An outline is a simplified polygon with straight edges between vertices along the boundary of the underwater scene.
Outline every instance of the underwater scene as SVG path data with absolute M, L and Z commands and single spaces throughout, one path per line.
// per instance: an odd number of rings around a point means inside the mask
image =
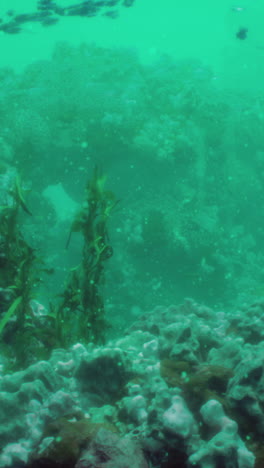
M 264 468 L 264 66 L 264 0 L 87 0 L 0 0 L 0 444 L 0 468 Z

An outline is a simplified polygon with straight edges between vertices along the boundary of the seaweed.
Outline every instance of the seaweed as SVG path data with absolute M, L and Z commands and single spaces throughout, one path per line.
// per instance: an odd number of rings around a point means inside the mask
M 14 361 L 18 365 L 26 362 L 30 350 L 29 341 L 31 337 L 36 336 L 35 329 L 33 324 L 34 320 L 30 312 L 30 302 L 34 296 L 34 290 L 38 282 L 36 275 L 36 263 L 38 260 L 35 249 L 30 246 L 24 238 L 19 223 L 19 212 L 21 208 L 28 215 L 32 215 L 26 203 L 24 196 L 24 190 L 19 176 L 10 167 L 6 167 L 2 172 L 2 183 L 5 182 L 6 188 L 2 194 L 2 203 L 0 211 L 0 278 L 0 325 L 1 347 Z M 36 342 L 36 337 L 31 342 Z M 30 328 L 30 335 L 28 331 Z
M 18 215 L 21 208 L 27 215 L 32 215 L 26 204 L 23 188 L 19 177 L 12 173 L 9 182 L 8 196 L 3 197 L 3 202 L 0 208 L 0 328 L 1 350 L 10 358 L 9 365 L 10 369 L 19 368 L 39 359 L 46 359 L 53 348 L 58 347 L 66 347 L 77 342 L 86 342 L 104 343 L 106 330 L 109 326 L 106 319 L 102 289 L 105 262 L 114 253 L 109 241 L 107 223 L 113 210 L 118 202 L 112 192 L 105 190 L 106 177 L 96 166 L 91 179 L 87 184 L 84 201 L 71 226 L 67 243 L 69 249 L 71 237 L 74 232 L 80 232 L 83 237 L 83 249 L 80 264 L 70 270 L 68 276 L 65 288 L 60 295 L 56 305 L 51 303 L 49 312 L 42 307 L 35 299 L 40 279 L 40 272 L 51 274 L 53 270 L 45 268 L 44 262 L 38 257 L 36 249 L 32 248 L 23 237 Z
M 68 248 L 70 244 L 72 234 L 79 231 L 83 237 L 83 247 L 81 263 L 70 271 L 65 289 L 61 295 L 62 300 L 56 308 L 51 308 L 56 318 L 56 335 L 61 346 L 66 346 L 77 341 L 84 342 L 104 343 L 106 331 L 109 325 L 106 321 L 104 303 L 101 287 L 103 282 L 105 262 L 114 254 L 109 241 L 107 222 L 118 202 L 112 192 L 105 190 L 106 176 L 95 166 L 91 180 L 87 182 L 85 197 L 82 207 L 76 215 L 71 226 L 66 246 Z

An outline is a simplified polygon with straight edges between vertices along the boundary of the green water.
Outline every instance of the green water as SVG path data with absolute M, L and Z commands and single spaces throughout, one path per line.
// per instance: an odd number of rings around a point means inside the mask
M 107 313 L 122 323 L 159 304 L 179 303 L 186 296 L 213 306 L 228 305 L 261 297 L 264 292 L 263 208 L 264 156 L 264 42 L 263 29 L 264 8 L 261 1 L 237 3 L 226 1 L 204 1 L 136 0 L 131 8 L 119 7 L 119 17 L 114 19 L 98 16 L 93 18 L 63 17 L 55 26 L 46 28 L 31 22 L 24 24 L 19 34 L 1 33 L 0 132 L 0 158 L 19 172 L 25 188 L 30 188 L 26 201 L 33 214 L 31 218 L 21 213 L 19 222 L 24 236 L 54 272 L 53 276 L 45 278 L 38 290 L 39 299 L 45 304 L 63 289 L 69 269 L 81 262 L 82 240 L 79 233 L 74 234 L 67 251 L 65 247 L 74 214 L 84 200 L 84 188 L 96 163 L 108 174 L 107 188 L 115 193 L 120 202 L 109 220 L 109 234 L 114 254 L 105 267 L 105 281 L 102 287 Z M 36 10 L 36 1 L 1 1 L 0 14 L 4 21 L 8 20 L 7 10 L 14 10 L 18 14 Z M 241 28 L 247 28 L 247 37 L 243 40 L 236 36 Z M 61 0 L 60 5 L 72 5 Z

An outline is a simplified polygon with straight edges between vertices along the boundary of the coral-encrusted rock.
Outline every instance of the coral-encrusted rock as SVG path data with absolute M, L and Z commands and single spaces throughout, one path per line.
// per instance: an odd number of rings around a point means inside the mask
M 72 394 L 63 390 L 64 382 L 63 378 L 56 373 L 50 363 L 45 361 L 40 361 L 24 371 L 20 371 L 13 374 L 4 376 L 0 381 L 0 448 L 2 451 L 0 455 L 0 466 L 5 468 L 9 466 L 12 467 L 19 461 L 26 462 L 34 444 L 40 439 L 44 427 L 46 423 L 62 415 L 73 414 L 78 413 L 79 409 Z
M 255 456 L 248 450 L 238 434 L 238 428 L 237 423 L 226 416 L 220 403 L 215 400 L 210 400 L 204 405 L 202 407 L 200 411 L 205 424 L 208 426 L 210 435 L 212 435 L 207 442 L 200 441 L 199 445 L 199 449 L 192 454 L 189 459 L 191 465 L 200 466 L 203 468 L 220 466 L 234 468 L 253 468 L 255 463 Z M 221 464 L 216 464 L 218 459 Z
M 175 461 L 182 460 L 182 467 L 195 465 L 201 468 L 252 468 L 254 463 L 253 450 L 257 457 L 256 466 L 261 467 L 264 425 L 263 402 L 264 375 L 262 359 L 264 348 L 261 332 L 257 343 L 247 343 L 246 337 L 237 337 L 231 329 L 232 312 L 216 312 L 189 301 L 183 306 L 157 309 L 151 314 L 153 322 L 160 331 L 153 335 L 146 326 L 144 331 L 134 326 L 131 332 L 101 347 L 77 344 L 67 351 L 60 349 L 53 352 L 50 360 L 37 363 L 25 370 L 9 376 L 3 376 L 0 382 L 0 441 L 3 445 L 0 457 L 0 468 L 14 467 L 19 463 L 26 463 L 36 451 L 36 464 L 31 467 L 54 468 L 54 459 L 58 460 L 55 468 L 143 468 L 147 466 L 141 448 L 152 467 L 173 466 Z M 64 422 L 57 432 L 49 432 L 48 428 L 63 418 Z M 248 318 L 257 312 L 250 308 Z M 117 429 L 119 436 L 113 431 L 110 427 Z
M 83 453 L 75 467 L 76 468 L 123 468 L 127 467 L 140 468 L 148 468 L 148 464 L 144 457 L 141 447 L 135 442 L 129 438 L 120 438 L 118 435 L 104 429 L 100 429 L 97 433 L 88 450 Z
M 198 426 L 186 404 L 182 397 L 177 395 L 172 398 L 172 405 L 164 412 L 163 417 L 163 423 L 165 431 L 167 431 L 173 434 L 179 435 L 185 439 L 195 435 L 198 433 Z
M 79 389 L 81 393 L 85 394 L 91 398 L 93 394 L 97 397 L 98 407 L 105 403 L 110 403 L 119 399 L 122 394 L 124 386 L 127 381 L 127 377 L 124 365 L 122 353 L 121 349 L 110 349 L 105 348 L 104 350 L 95 352 L 94 354 L 81 361 L 74 375 L 77 380 Z M 95 398 L 93 400 L 95 403 Z
M 47 416 L 49 412 L 47 403 L 45 412 L 40 413 L 40 407 L 43 402 L 48 402 L 52 390 L 56 396 L 56 390 L 60 388 L 62 384 L 61 378 L 56 374 L 51 366 L 48 362 L 43 361 L 31 366 L 26 371 L 20 371 L 2 378 L 0 382 L 0 435 L 1 445 L 11 441 L 15 441 L 24 436 L 25 432 L 34 434 L 36 436 L 41 430 L 42 422 Z
M 77 421 L 72 421 L 65 418 L 58 418 L 46 426 L 44 431 L 45 437 L 43 438 L 31 460 L 30 468 L 37 468 L 43 465 L 45 460 L 45 466 L 50 467 L 55 466 L 58 468 L 74 467 L 78 460 L 83 450 L 89 447 L 91 443 L 96 436 L 97 432 L 103 428 L 108 432 L 116 432 L 116 428 L 110 424 L 94 423 L 89 419 L 83 418 Z

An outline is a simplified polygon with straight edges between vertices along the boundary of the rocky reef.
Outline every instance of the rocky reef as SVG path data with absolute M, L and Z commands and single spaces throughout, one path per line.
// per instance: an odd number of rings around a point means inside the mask
M 263 314 L 264 304 L 260 303 L 231 312 L 217 311 L 198 304 L 187 299 L 181 306 L 159 307 L 141 316 L 120 338 L 113 340 L 102 346 L 76 344 L 68 350 L 56 349 L 48 360 L 38 362 L 21 371 L 10 374 L 2 374 L 0 382 L 0 412 L 1 467 L 16 467 L 123 468 L 130 465 L 136 468 L 156 467 L 160 468 L 183 467 L 216 468 L 250 468 L 263 466 L 263 437 L 264 425 L 263 392 L 264 378 L 262 358 L 263 352 Z

